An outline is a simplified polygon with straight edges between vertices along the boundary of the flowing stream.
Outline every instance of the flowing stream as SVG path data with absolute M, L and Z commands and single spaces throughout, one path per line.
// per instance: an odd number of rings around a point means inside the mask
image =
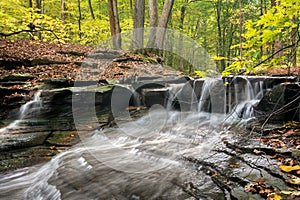
M 33 99 L 29 101 L 20 107 L 19 112 L 19 118 L 11 123 L 7 126 L 3 128 L 0 129 L 0 133 L 7 133 L 11 130 L 16 128 L 21 124 L 24 119 L 31 117 L 33 117 L 34 114 L 39 112 L 39 111 L 42 106 L 42 101 L 40 97 L 41 93 L 41 91 L 39 91 L 34 94 Z
M 172 94 L 167 106 L 170 109 L 150 109 L 148 115 L 132 121 L 107 129 L 94 131 L 81 138 L 83 142 L 56 156 L 49 162 L 45 164 L 21 169 L 0 175 L 0 199 L 111 199 L 231 199 L 230 195 L 215 184 L 210 176 L 197 165 L 190 163 L 186 158 L 201 160 L 213 159 L 221 162 L 225 158 L 216 156 L 214 150 L 218 148 L 224 138 L 232 137 L 227 127 L 234 122 L 243 123 L 253 118 L 253 107 L 263 96 L 263 82 L 258 82 L 253 85 L 246 79 L 242 86 L 234 86 L 234 91 L 223 89 L 226 88 L 221 80 L 209 80 L 205 82 L 199 100 L 192 98 L 193 103 L 198 100 L 198 110 L 185 112 L 170 110 L 173 101 L 183 85 L 170 86 Z M 40 102 L 38 93 L 32 101 L 24 105 L 22 115 L 34 108 L 33 103 Z

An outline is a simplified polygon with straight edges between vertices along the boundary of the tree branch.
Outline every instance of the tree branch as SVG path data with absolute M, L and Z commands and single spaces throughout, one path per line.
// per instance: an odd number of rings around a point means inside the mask
M 275 52 L 267 58 L 254 66 L 253 68 L 255 68 L 271 59 L 272 58 L 277 54 L 286 49 L 293 47 L 299 43 L 300 39 L 299 38 L 296 42 L 283 48 L 282 48 Z
M 51 32 L 56 38 L 56 39 L 60 40 L 60 39 L 55 33 L 53 30 L 47 29 L 37 26 L 34 27 L 39 28 L 39 30 L 33 29 L 35 30 L 27 29 L 29 30 L 25 29 L 18 31 L 10 33 L 4 33 L 0 32 L 0 36 L 5 37 L 5 38 L 13 35 L 19 34 L 25 32 L 29 33 L 33 33 L 43 31 Z
M 272 58 L 277 54 L 280 53 L 280 52 L 292 47 L 293 47 L 299 43 L 300 41 L 300 37 L 297 38 L 299 39 L 294 43 L 285 47 L 282 48 L 275 52 L 267 58 L 254 66 L 253 68 L 255 68 L 271 59 Z M 299 29 L 299 23 L 297 26 L 297 29 Z M 299 32 L 298 31 L 298 36 L 299 36 Z
M 14 35 L 19 34 L 23 32 L 29 32 L 27 33 L 37 32 L 37 30 L 19 30 L 21 31 L 11 32 L 13 33 L 8 33 L 8 34 L 0 32 L 0 36 L 4 37 L 8 37 Z

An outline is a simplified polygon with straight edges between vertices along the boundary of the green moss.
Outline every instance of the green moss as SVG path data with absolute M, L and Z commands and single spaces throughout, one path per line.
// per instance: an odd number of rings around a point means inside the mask
M 57 132 L 53 132 L 51 136 L 47 139 L 47 142 L 51 145 L 70 146 L 75 144 L 79 142 L 80 140 L 78 135 L 76 131 L 55 131 Z
M 67 91 L 84 92 L 94 92 L 103 93 L 109 91 L 113 89 L 115 85 L 111 84 L 109 85 L 93 87 L 89 86 L 91 87 L 86 86 L 84 87 L 75 87 L 59 88 L 49 90 L 45 90 L 45 92 L 58 92 Z

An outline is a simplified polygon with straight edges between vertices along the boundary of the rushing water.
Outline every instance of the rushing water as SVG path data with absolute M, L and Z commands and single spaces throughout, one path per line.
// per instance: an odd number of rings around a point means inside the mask
M 34 94 L 33 99 L 29 101 L 20 107 L 19 112 L 19 118 L 11 123 L 7 126 L 3 128 L 0 129 L 0 133 L 8 133 L 10 130 L 15 128 L 18 127 L 22 120 L 27 118 L 28 117 L 33 117 L 31 116 L 35 113 L 38 113 L 40 109 L 42 106 L 42 101 L 40 97 L 41 93 L 41 91 L 39 91 Z
M 95 131 L 81 138 L 82 142 L 71 149 L 58 155 L 46 164 L 22 169 L 9 173 L 0 175 L 0 199 L 7 199 L 193 199 L 186 188 L 196 185 L 201 194 L 197 195 L 203 199 L 224 199 L 228 198 L 221 189 L 216 186 L 209 177 L 195 166 L 188 162 L 183 158 L 190 157 L 200 160 L 210 158 L 214 154 L 213 149 L 226 137 L 230 134 L 224 129 L 224 125 L 234 121 L 253 117 L 253 106 L 262 96 L 263 85 L 259 82 L 253 86 L 247 79 L 243 87 L 233 86 L 235 91 L 225 91 L 223 83 L 218 80 L 210 80 L 204 83 L 198 106 L 198 112 L 185 112 L 157 109 L 150 110 L 148 115 L 134 121 L 128 122 L 112 128 Z M 184 85 L 177 85 L 171 88 L 170 102 L 166 106 L 170 108 L 177 94 Z M 242 90 L 243 94 L 241 98 L 235 94 L 238 90 Z M 215 100 L 223 99 L 218 102 L 211 102 Z M 40 101 L 37 97 L 33 101 Z M 192 98 L 193 104 L 196 99 Z

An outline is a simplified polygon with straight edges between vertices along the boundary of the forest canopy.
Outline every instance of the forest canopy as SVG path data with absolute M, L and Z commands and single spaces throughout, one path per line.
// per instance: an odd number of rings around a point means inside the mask
M 216 61 L 219 71 L 223 71 L 223 75 L 246 73 L 256 73 L 263 70 L 268 70 L 279 66 L 285 68 L 296 67 L 299 62 L 297 56 L 299 39 L 300 3 L 294 0 L 241 0 L 237 1 L 231 0 L 168 0 L 164 1 L 150 0 L 110 0 L 106 1 L 100 0 L 16 0 L 12 3 L 5 0 L 0 0 L 0 5 L 2 12 L 0 12 L 0 35 L 9 39 L 23 38 L 50 42 L 71 43 L 93 46 L 100 44 L 104 41 L 108 40 L 119 31 L 125 32 L 133 29 L 153 26 L 166 27 L 180 32 L 199 43 Z M 194 73 L 195 69 L 180 61 L 180 56 L 172 55 L 167 53 L 163 54 L 165 63 L 185 72 Z M 135 37 L 140 40 L 143 47 L 147 46 L 147 41 L 143 42 L 143 35 L 136 33 Z M 180 48 L 182 44 L 180 38 L 172 44 Z M 121 37 L 114 46 L 121 48 Z M 204 76 L 206 72 L 196 71 L 198 75 Z

